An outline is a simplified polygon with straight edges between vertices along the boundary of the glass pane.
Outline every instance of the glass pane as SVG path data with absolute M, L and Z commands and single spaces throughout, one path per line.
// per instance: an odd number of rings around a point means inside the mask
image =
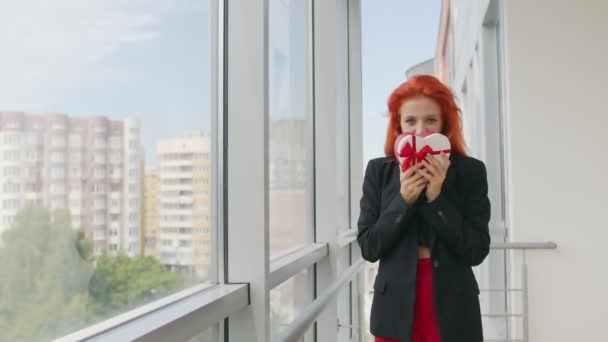
M 0 261 L 0 280 L 0 341 L 44 341 L 64 335 L 197 283 L 213 283 L 211 255 L 215 245 L 211 227 L 214 202 L 209 193 L 214 171 L 211 166 L 211 118 L 217 113 L 212 104 L 212 49 L 209 0 L 141 1 L 70 0 L 47 2 L 25 1 L 0 3 L 0 44 L 5 52 L 0 58 L 0 171 Z
M 297 245 L 312 241 L 312 192 L 311 131 L 312 126 L 309 96 L 309 64 L 307 44 L 308 31 L 306 1 L 302 0 L 285 1 L 271 0 L 269 4 L 269 123 L 269 201 L 270 223 L 270 253 L 274 254 Z
M 270 291 L 270 318 L 271 340 L 273 340 L 292 322 L 297 318 L 302 309 L 312 302 L 314 285 L 313 280 L 313 273 L 312 268 L 303 271 Z M 301 342 L 314 341 L 311 331 L 298 341 Z
M 191 338 L 186 342 L 217 342 L 224 341 L 222 330 L 223 323 L 221 323 L 211 327 L 199 334 Z

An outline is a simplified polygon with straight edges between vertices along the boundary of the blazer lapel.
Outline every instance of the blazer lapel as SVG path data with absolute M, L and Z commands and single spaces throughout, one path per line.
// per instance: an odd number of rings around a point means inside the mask
M 397 161 L 392 161 L 391 164 L 391 168 L 390 172 L 391 172 L 390 176 L 390 180 L 388 186 L 388 188 L 393 189 L 400 189 L 400 169 L 399 165 Z

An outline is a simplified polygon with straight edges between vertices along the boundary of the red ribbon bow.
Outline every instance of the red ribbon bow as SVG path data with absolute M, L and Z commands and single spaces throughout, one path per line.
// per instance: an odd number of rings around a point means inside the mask
M 450 149 L 439 151 L 435 151 L 428 145 L 424 146 L 420 151 L 416 151 L 416 135 L 412 135 L 412 139 L 411 144 L 409 142 L 405 144 L 401 150 L 400 150 L 398 155 L 404 159 L 401 165 L 402 172 L 404 172 L 413 165 L 426 159 L 427 155 L 437 155 L 442 152 L 449 153 L 452 151 Z

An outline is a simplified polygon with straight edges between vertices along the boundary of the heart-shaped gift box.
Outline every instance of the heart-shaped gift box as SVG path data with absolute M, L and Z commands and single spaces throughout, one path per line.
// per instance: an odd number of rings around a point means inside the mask
M 438 133 L 428 132 L 418 135 L 406 132 L 398 136 L 394 145 L 394 150 L 395 156 L 403 172 L 404 172 L 410 167 L 425 159 L 428 154 L 432 155 L 440 162 L 442 162 L 441 153 L 442 152 L 449 156 L 451 151 L 451 145 L 449 139 L 442 134 Z

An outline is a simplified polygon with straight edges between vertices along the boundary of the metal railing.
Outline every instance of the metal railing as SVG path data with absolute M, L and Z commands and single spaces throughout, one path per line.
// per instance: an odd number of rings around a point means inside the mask
M 505 293 L 506 305 L 506 310 L 502 313 L 482 313 L 482 317 L 493 318 L 498 318 L 502 317 L 505 319 L 506 335 L 506 339 L 485 339 L 484 342 L 529 342 L 529 329 L 528 298 L 529 293 L 528 284 L 528 273 L 526 257 L 527 250 L 552 250 L 557 248 L 557 244 L 553 242 L 507 242 L 505 243 L 496 243 L 491 246 L 491 250 L 504 250 L 506 253 L 505 258 L 510 257 L 509 252 L 516 251 L 521 251 L 522 255 L 521 274 L 521 288 L 512 288 L 508 287 L 501 289 L 480 289 L 480 292 L 498 292 Z M 522 318 L 522 338 L 512 338 L 511 323 L 510 319 L 514 317 Z M 521 313 L 513 313 L 511 309 L 512 297 L 512 293 L 521 293 L 522 298 L 521 303 Z M 511 282 L 507 276 L 507 284 Z
M 361 258 L 355 262 L 335 281 L 318 297 L 302 311 L 302 312 L 274 341 L 283 342 L 296 341 L 304 335 L 310 326 L 317 318 L 326 306 L 330 303 L 343 287 L 351 281 L 361 269 L 366 261 Z
M 483 313 L 481 317 L 497 318 L 504 317 L 506 321 L 506 339 L 486 339 L 485 342 L 529 342 L 528 301 L 528 278 L 526 258 L 526 251 L 531 250 L 551 250 L 557 248 L 557 244 L 550 242 L 509 242 L 505 243 L 496 243 L 491 246 L 491 250 L 518 251 L 522 251 L 521 280 L 521 288 L 513 288 L 507 287 L 503 289 L 480 289 L 481 292 L 500 292 L 505 293 L 506 301 L 506 312 L 502 313 Z M 365 263 L 363 259 L 359 259 L 338 279 L 322 294 L 304 309 L 302 313 L 276 338 L 276 341 L 294 341 L 302 337 L 323 310 L 339 292 L 342 287 L 352 280 L 362 268 Z M 512 339 L 511 336 L 509 320 L 513 317 L 522 317 L 523 335 L 522 339 Z M 514 313 L 510 311 L 511 294 L 517 292 L 522 293 L 522 313 Z
M 553 242 L 508 242 L 504 243 L 493 243 L 490 250 L 503 250 L 507 253 L 514 251 L 519 251 L 522 253 L 521 276 L 521 288 L 510 288 L 510 287 L 495 289 L 497 288 L 479 289 L 483 293 L 505 293 L 505 300 L 506 308 L 505 312 L 493 313 L 482 313 L 482 317 L 491 318 L 505 318 L 506 336 L 504 339 L 490 338 L 492 339 L 484 339 L 484 342 L 529 342 L 528 297 L 528 274 L 526 258 L 526 252 L 530 250 L 553 250 L 557 248 L 557 244 Z M 510 321 L 511 318 L 520 318 L 522 321 L 522 338 L 512 338 L 512 329 Z M 521 306 L 521 313 L 515 313 L 511 310 L 512 296 L 515 293 L 520 293 L 522 297 Z M 367 295 L 372 295 L 374 290 L 370 290 Z M 506 282 L 510 282 L 508 276 Z M 510 255 L 506 254 L 507 259 Z

